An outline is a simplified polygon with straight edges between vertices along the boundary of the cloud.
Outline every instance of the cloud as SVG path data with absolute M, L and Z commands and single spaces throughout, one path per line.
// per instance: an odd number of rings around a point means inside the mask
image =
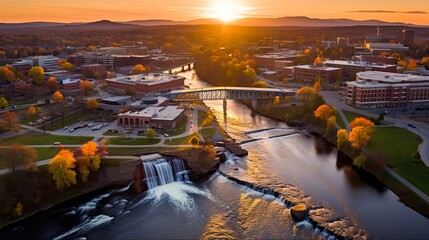
M 414 14 L 428 14 L 428 12 L 420 11 L 400 11 L 382 10 L 356 10 L 352 11 L 346 11 L 349 13 L 397 13 Z

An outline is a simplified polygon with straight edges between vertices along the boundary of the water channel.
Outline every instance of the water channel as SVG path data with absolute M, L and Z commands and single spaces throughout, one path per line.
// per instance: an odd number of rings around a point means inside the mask
M 199 239 L 261 239 L 320 238 L 331 239 L 336 238 L 312 226 L 308 221 L 296 222 L 291 218 L 288 206 L 269 194 L 264 194 L 229 180 L 217 172 L 206 181 L 194 183 L 186 182 L 175 182 L 156 187 L 138 196 L 126 193 L 127 188 L 107 190 L 72 204 L 55 208 L 35 215 L 5 231 L 0 232 L 0 239 L 70 239 L 82 237 L 84 239 Z M 293 202 L 304 202 L 312 209 L 310 214 L 314 220 L 326 224 L 344 235 L 354 238 L 397 239 L 424 239 L 429 237 L 429 220 L 401 203 L 396 195 L 370 176 L 353 168 L 349 159 L 340 155 L 334 147 L 318 137 L 306 134 L 285 124 L 268 118 L 253 114 L 251 110 L 239 102 L 229 101 L 227 119 L 224 127 L 231 136 L 239 141 L 250 139 L 258 140 L 241 145 L 250 152 L 247 157 L 239 158 L 233 156 L 219 168 L 221 172 L 252 184 L 265 187 L 281 193 L 283 197 Z M 195 88 L 209 86 L 199 80 L 192 70 L 179 74 L 187 77 L 186 83 Z M 213 111 L 219 122 L 224 123 L 222 101 L 207 101 L 206 103 Z M 248 133 L 253 130 L 261 131 Z

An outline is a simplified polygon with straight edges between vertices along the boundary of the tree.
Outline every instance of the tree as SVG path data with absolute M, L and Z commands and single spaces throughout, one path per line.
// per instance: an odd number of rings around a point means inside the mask
M 296 97 L 299 101 L 307 103 L 314 98 L 316 93 L 314 89 L 310 87 L 304 87 L 300 89 L 299 89 L 296 94 Z
M 58 62 L 58 66 L 62 68 L 64 65 L 64 64 L 68 62 L 68 61 L 64 59 L 60 59 Z
M 347 145 L 349 136 L 346 129 L 341 129 L 337 131 L 337 148 L 340 149 L 344 149 Z
M 53 101 L 58 102 L 63 101 L 64 99 L 63 95 L 58 91 L 57 91 L 53 94 L 52 99 L 53 97 Z
M 13 82 L 16 78 L 15 74 L 11 70 L 6 67 L 0 67 L 0 81 L 6 81 Z
M 99 104 L 97 100 L 95 99 L 87 99 L 86 102 L 86 108 L 93 112 L 99 107 Z
M 252 85 L 252 87 L 259 88 L 266 88 L 267 86 L 266 82 L 262 81 L 256 81 L 258 82 L 254 82 Z
M 254 81 L 256 77 L 256 73 L 254 69 L 249 67 L 249 69 L 248 67 L 245 71 L 245 74 L 246 78 L 251 80 Z
M 145 131 L 145 136 L 149 138 L 152 138 L 156 136 L 156 133 L 154 129 L 150 128 Z
M 278 105 L 280 102 L 280 97 L 279 96 L 275 96 L 272 104 L 274 105 Z
M 17 167 L 23 167 L 24 169 L 28 169 L 34 167 L 35 167 L 35 161 L 37 157 L 37 153 L 35 149 L 27 147 L 26 145 L 20 144 L 12 144 L 12 145 L 4 147 L 2 151 L 3 158 L 9 168 L 12 168 L 12 172 L 15 173 Z
M 353 165 L 357 166 L 359 168 L 365 168 L 367 161 L 367 157 L 364 155 L 366 154 L 360 153 L 361 154 L 357 157 L 353 159 Z
M 127 87 L 124 92 L 125 94 L 126 95 L 131 96 L 135 96 L 135 92 L 132 88 L 128 87 Z
M 81 150 L 82 156 L 78 157 L 77 161 L 78 165 L 78 170 L 81 177 L 82 181 L 87 181 L 88 176 L 90 172 L 90 170 L 97 171 L 100 167 L 100 157 L 98 154 L 98 148 L 96 143 L 92 141 L 90 141 L 85 144 L 83 144 L 80 150 Z
M 316 81 L 313 87 L 313 89 L 314 89 L 316 93 L 320 93 L 321 91 L 321 83 L 320 79 L 317 81 Z
M 39 85 L 39 86 L 44 84 L 45 80 L 44 77 L 44 71 L 42 67 L 36 66 L 30 69 L 28 74 L 32 80 L 34 84 Z
M 55 77 L 50 77 L 47 82 L 46 85 L 47 85 L 51 92 L 52 93 L 58 90 L 60 86 L 61 85 L 57 82 Z
M 351 146 L 357 149 L 361 149 L 368 144 L 371 137 L 371 133 L 368 131 L 369 129 L 362 126 L 357 126 L 353 128 L 349 135 L 349 141 L 351 144 Z
M 2 127 L 3 128 L 7 128 L 9 132 L 10 131 L 16 127 L 17 119 L 16 113 L 8 111 L 9 112 L 5 112 L 2 119 L 0 120 L 0 124 Z M 19 130 L 19 129 L 20 128 L 16 129 Z
M 74 65 L 72 63 L 68 62 L 66 62 L 62 67 L 63 70 L 71 71 L 74 67 Z
M 415 60 L 411 59 L 408 61 L 407 67 L 406 65 L 406 69 L 410 71 L 414 71 L 417 70 L 417 64 Z
M 336 109 L 326 104 L 324 104 L 320 106 L 314 111 L 314 116 L 321 119 L 325 122 L 327 122 L 329 118 L 330 118 L 336 114 Z
M 304 55 L 309 55 L 310 53 L 310 48 L 309 50 L 308 48 L 304 50 Z
M 93 86 L 91 82 L 87 80 L 84 80 L 80 82 L 80 88 L 83 92 L 84 96 L 87 97 L 92 90 L 93 88 Z
M 195 146 L 199 145 L 199 141 L 198 137 L 194 136 L 190 139 L 189 143 L 190 142 L 193 146 Z
M 76 178 L 76 172 L 74 171 L 76 160 L 73 155 L 71 151 L 67 149 L 63 149 L 56 155 L 54 157 L 49 163 L 48 168 L 49 171 L 52 175 L 56 185 L 56 188 L 62 191 L 67 188 L 77 183 Z
M 0 107 L 3 111 L 4 109 L 4 108 L 8 107 L 8 102 L 4 97 L 0 97 Z
M 313 63 L 315 65 L 320 64 L 326 61 L 325 60 L 322 56 L 321 58 L 321 56 L 317 56 Z
M 370 134 L 373 132 L 374 128 L 374 123 L 372 122 L 368 119 L 361 117 L 356 117 L 350 124 L 350 128 L 353 129 L 358 126 L 361 126 L 367 129 Z
M 32 115 L 36 114 L 37 111 L 35 107 L 33 106 L 35 105 L 30 105 L 27 110 L 27 114 L 28 116 L 32 116 Z
M 134 66 L 131 72 L 131 74 L 135 75 L 144 73 L 146 70 L 146 69 L 142 64 L 138 64 Z
M 12 216 L 14 217 L 18 217 L 22 216 L 23 206 L 24 205 L 20 202 L 18 202 L 12 212 Z

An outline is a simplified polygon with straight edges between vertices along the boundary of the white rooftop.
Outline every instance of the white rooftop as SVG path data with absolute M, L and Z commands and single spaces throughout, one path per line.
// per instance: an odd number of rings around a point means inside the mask
M 180 109 L 176 106 L 169 106 L 165 107 L 149 107 L 141 111 L 137 112 L 130 111 L 119 115 L 124 115 L 132 117 L 145 117 L 150 118 L 153 120 L 173 120 L 179 116 L 184 110 Z
M 367 71 L 363 72 L 356 73 L 357 79 L 374 81 L 382 83 L 409 83 L 424 82 L 428 82 L 429 84 L 429 76 L 423 76 L 407 74 L 391 73 L 376 71 Z
M 386 67 L 397 66 L 395 65 L 378 63 L 375 63 L 359 61 L 354 61 L 336 60 L 327 60 L 323 63 L 325 64 L 329 64 L 344 65 L 348 65 L 366 67 Z
M 113 81 L 132 84 L 136 84 L 137 83 L 150 85 L 155 84 L 159 84 L 159 83 L 172 81 L 178 79 L 185 78 L 175 75 L 168 74 L 152 73 L 144 73 L 142 74 L 126 76 L 122 76 L 114 78 L 106 79 L 106 81 Z
M 296 65 L 298 66 L 293 66 L 288 68 L 293 68 L 310 69 L 315 69 L 328 71 L 332 71 L 339 70 L 339 68 L 323 66 L 311 65 Z

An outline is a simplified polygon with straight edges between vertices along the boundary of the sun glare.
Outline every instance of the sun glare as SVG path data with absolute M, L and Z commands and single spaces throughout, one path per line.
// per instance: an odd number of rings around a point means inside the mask
M 229 22 L 236 19 L 244 17 L 243 14 L 246 8 L 242 6 L 232 0 L 215 0 L 212 4 L 207 13 L 207 17 L 214 18 L 221 20 L 224 22 Z

